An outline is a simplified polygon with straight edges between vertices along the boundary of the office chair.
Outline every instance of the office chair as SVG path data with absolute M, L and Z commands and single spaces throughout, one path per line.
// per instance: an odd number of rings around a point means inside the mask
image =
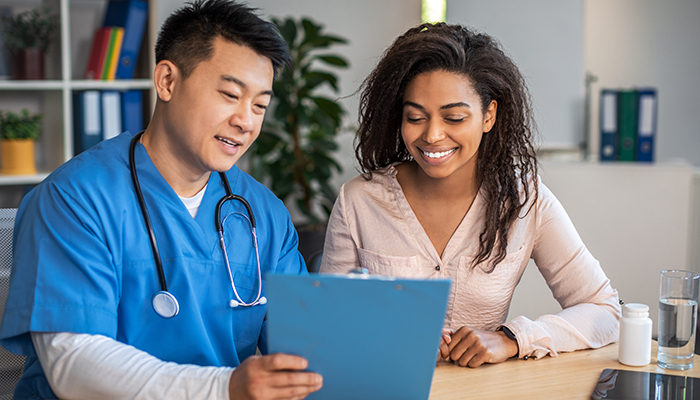
M 16 213 L 17 209 L 0 209 L 0 322 L 3 316 L 7 297 L 9 292 L 10 276 L 13 256 L 12 252 L 13 232 Z M 12 400 L 14 389 L 22 373 L 25 357 L 13 354 L 0 347 L 0 400 Z
M 315 253 L 309 258 L 307 265 L 307 269 L 309 273 L 318 273 L 321 264 L 323 253 L 323 251 L 319 251 Z

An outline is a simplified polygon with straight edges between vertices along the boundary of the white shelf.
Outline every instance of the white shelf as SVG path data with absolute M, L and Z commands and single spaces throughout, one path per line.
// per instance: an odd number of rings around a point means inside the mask
M 150 79 L 137 79 L 133 80 L 115 80 L 111 81 L 91 80 L 74 80 L 69 83 L 70 87 L 75 90 L 105 89 L 106 90 L 122 90 L 141 89 L 146 90 L 151 89 L 153 84 Z
M 152 81 L 149 79 L 136 79 L 132 80 L 115 80 L 111 81 L 93 80 L 74 80 L 70 81 L 54 80 L 38 80 L 16 81 L 10 80 L 4 81 L 0 81 L 0 91 L 30 91 L 61 90 L 65 89 L 72 90 L 87 90 L 94 89 L 98 90 L 102 89 L 109 90 L 126 90 L 137 89 L 148 90 L 152 88 Z
M 0 81 L 0 91 L 30 91 L 53 90 L 62 90 L 65 86 L 64 81 L 60 80 L 27 80 L 23 81 L 13 80 L 8 80 L 4 81 Z
M 0 174 L 0 185 L 6 186 L 9 185 L 32 185 L 37 184 L 44 180 L 50 173 L 37 173 L 39 174 L 25 175 L 4 175 Z

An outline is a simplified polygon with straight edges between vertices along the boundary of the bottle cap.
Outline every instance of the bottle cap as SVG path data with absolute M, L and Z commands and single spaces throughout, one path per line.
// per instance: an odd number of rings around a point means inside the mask
M 647 305 L 638 303 L 627 303 L 623 305 L 622 312 L 622 317 L 640 317 L 645 318 L 649 316 L 649 308 Z

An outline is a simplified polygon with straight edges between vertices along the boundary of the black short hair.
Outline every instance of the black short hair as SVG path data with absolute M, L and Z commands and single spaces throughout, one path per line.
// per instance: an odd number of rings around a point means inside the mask
M 288 47 L 275 25 L 270 22 L 262 20 L 256 13 L 256 9 L 250 8 L 243 4 L 228 0 L 197 0 L 186 4 L 168 17 L 160 29 L 155 48 L 156 63 L 165 60 L 171 61 L 179 68 L 184 78 L 188 77 L 199 63 L 212 57 L 214 39 L 220 37 L 237 44 L 248 47 L 260 55 L 268 58 L 272 63 L 275 76 L 287 65 L 291 64 L 291 58 Z

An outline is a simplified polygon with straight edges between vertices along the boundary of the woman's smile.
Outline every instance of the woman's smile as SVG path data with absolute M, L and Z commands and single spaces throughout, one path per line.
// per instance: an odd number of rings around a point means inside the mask
M 483 113 L 480 99 L 467 76 L 452 72 L 433 71 L 418 75 L 407 85 L 403 100 L 404 105 L 401 129 L 402 138 L 406 147 L 424 174 L 435 179 L 453 177 L 466 182 L 473 177 L 476 170 L 477 155 L 482 135 L 490 130 L 495 120 L 496 112 L 496 103 L 492 102 Z

